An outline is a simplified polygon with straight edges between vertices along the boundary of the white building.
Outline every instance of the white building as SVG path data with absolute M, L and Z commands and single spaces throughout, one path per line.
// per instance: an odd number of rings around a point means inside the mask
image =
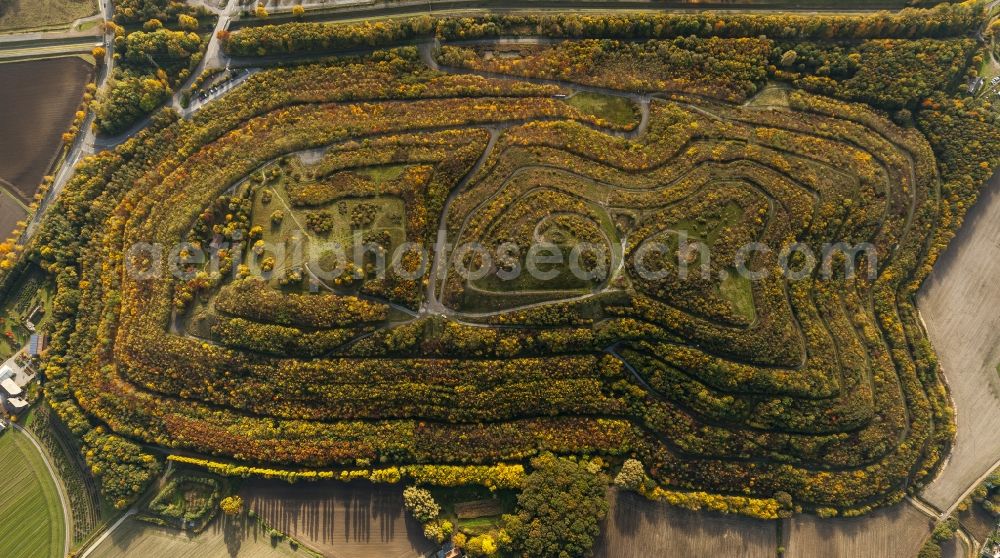
M 23 392 L 21 388 L 9 377 L 7 377 L 0 380 L 0 386 L 6 394 L 10 397 L 16 397 L 20 396 Z
M 7 399 L 7 403 L 10 407 L 15 413 L 19 413 L 28 407 L 29 405 L 27 401 L 19 397 L 11 397 Z

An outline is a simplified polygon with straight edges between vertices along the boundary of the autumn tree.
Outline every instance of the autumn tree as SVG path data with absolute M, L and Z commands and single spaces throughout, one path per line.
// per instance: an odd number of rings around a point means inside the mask
M 626 490 L 638 491 L 642 488 L 646 480 L 645 472 L 642 463 L 635 459 L 627 459 L 624 463 L 621 469 L 614 480 L 615 485 Z
M 184 14 L 178 15 L 178 25 L 181 29 L 190 31 L 194 31 L 198 29 L 199 25 L 198 19 L 194 17 Z
M 236 516 L 242 511 L 243 505 L 243 500 L 241 496 L 237 495 L 233 495 L 225 498 L 220 501 L 220 509 L 228 516 Z
M 440 512 L 440 507 L 434 499 L 429 490 L 414 486 L 408 486 L 404 491 L 403 495 L 405 508 L 419 521 L 425 523 L 437 518 Z
M 797 52 L 794 50 L 788 50 L 782 55 L 780 60 L 781 66 L 786 67 L 790 67 L 795 64 L 798 56 Z

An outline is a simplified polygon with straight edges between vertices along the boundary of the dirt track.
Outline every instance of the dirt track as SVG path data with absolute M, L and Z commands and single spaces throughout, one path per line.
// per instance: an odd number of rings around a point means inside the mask
M 978 203 L 970 211 L 963 226 L 926 281 L 918 297 L 918 306 L 950 388 L 956 411 L 958 431 L 954 449 L 941 474 L 922 493 L 922 498 L 944 512 L 949 509 L 1000 459 L 1000 378 L 996 370 L 1000 358 L 1000 206 L 1000 174 L 993 177 L 985 188 Z
M 364 481 L 342 482 L 304 482 L 291 485 L 282 481 L 251 480 L 244 484 L 241 492 L 250 509 L 254 510 L 269 525 L 298 539 L 307 545 L 331 558 L 408 558 L 420 556 L 436 548 L 423 535 L 422 527 L 404 511 L 401 485 L 376 485 Z

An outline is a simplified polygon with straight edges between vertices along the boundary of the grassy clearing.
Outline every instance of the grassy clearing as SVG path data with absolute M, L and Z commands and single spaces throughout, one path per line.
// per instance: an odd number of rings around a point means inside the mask
M 738 273 L 734 270 L 727 270 L 727 274 L 723 279 L 719 288 L 720 293 L 723 298 L 729 301 L 737 315 L 743 316 L 749 321 L 755 320 L 755 311 L 750 280 L 746 277 Z
M 392 165 L 381 165 L 362 168 L 355 170 L 355 173 L 368 178 L 377 183 L 381 183 L 393 180 L 399 178 L 402 174 L 410 165 L 404 164 L 394 164 Z
M 258 522 L 245 518 L 234 520 L 222 516 L 201 533 L 196 535 L 146 523 L 134 518 L 127 519 L 90 554 L 94 558 L 126 558 L 136 556 L 181 558 L 194 558 L 224 556 L 235 558 L 308 557 L 313 555 L 304 550 L 293 550 L 288 541 L 275 541 L 272 545 L 272 539 Z
M 101 23 L 97 20 L 89 20 L 77 25 L 76 30 L 80 31 L 84 31 L 92 29 L 98 26 Z
M 315 242 L 324 248 L 335 249 L 340 246 L 342 254 L 344 249 L 353 250 L 356 234 L 362 242 L 366 233 L 384 231 L 389 235 L 391 246 L 397 246 L 405 241 L 405 229 L 401 223 L 393 220 L 393 216 L 404 215 L 404 204 L 401 199 L 394 197 L 368 198 L 347 198 L 311 208 L 301 208 L 293 206 L 284 187 L 279 184 L 262 187 L 254 195 L 254 205 L 251 214 L 251 226 L 260 226 L 263 231 L 263 240 L 270 246 L 292 246 L 299 242 Z M 332 230 L 324 234 L 318 233 L 308 227 L 307 222 L 309 213 L 327 213 L 332 223 Z M 351 219 L 355 209 L 363 205 L 375 207 L 373 221 L 364 227 L 352 227 Z M 284 271 L 287 261 L 279 261 L 275 267 L 275 271 Z M 285 216 L 278 222 L 271 218 L 277 210 Z M 271 202 L 263 202 L 264 190 L 271 192 Z M 292 250 L 288 250 L 285 255 L 290 259 Z M 333 269 L 335 264 L 323 269 Z M 275 277 L 281 276 L 276 272 Z
M 614 124 L 621 125 L 638 122 L 638 111 L 635 105 L 626 98 L 590 92 L 579 92 L 566 99 L 567 103 L 584 113 L 596 116 Z
M 680 231 L 686 231 L 692 240 L 705 241 L 711 248 L 726 227 L 738 226 L 744 210 L 737 204 L 733 202 L 729 202 L 717 213 L 679 222 L 671 228 Z
M 442 517 L 450 521 L 460 530 L 468 534 L 475 535 L 488 532 L 499 526 L 502 514 L 513 513 L 516 503 L 516 493 L 512 491 L 502 490 L 492 493 L 486 487 L 469 485 L 451 488 L 443 488 L 437 487 L 430 489 L 442 509 Z M 500 513 L 479 517 L 460 517 L 463 503 L 468 507 L 489 507 L 487 506 L 468 506 L 477 502 L 495 502 Z
M 40 454 L 23 433 L 9 429 L 0 436 L 0 469 L 4 474 L 5 489 L 0 492 L 0 556 L 7 558 L 31 558 L 60 557 L 63 551 L 65 532 L 62 510 L 55 483 L 50 476 Z
M 788 87 L 769 85 L 763 89 L 756 95 L 748 101 L 747 106 L 763 106 L 770 107 L 789 108 Z
M 0 17 L 0 31 L 10 31 L 14 30 L 62 26 L 67 26 L 74 21 L 97 13 L 97 0 L 13 0 L 10 5 Z

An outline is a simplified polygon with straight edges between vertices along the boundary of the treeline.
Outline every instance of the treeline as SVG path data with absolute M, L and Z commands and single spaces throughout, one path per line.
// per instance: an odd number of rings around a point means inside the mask
M 155 19 L 162 21 L 177 20 L 182 14 L 191 17 L 196 17 L 200 15 L 207 15 L 207 11 L 203 8 L 198 8 L 180 0 L 115 0 L 113 21 L 120 25 L 140 23 Z
M 344 25 L 315 23 L 293 23 L 252 27 L 232 33 L 225 32 L 220 35 L 223 50 L 233 56 L 263 56 L 353 49 L 396 44 L 432 35 L 436 21 L 428 15 L 402 20 L 391 20 Z
M 982 21 L 983 8 L 980 2 L 967 2 L 960 4 L 943 4 L 930 9 L 907 9 L 894 13 L 885 12 L 861 15 L 734 14 L 702 13 L 698 14 L 646 13 L 607 15 L 557 14 L 549 15 L 488 15 L 473 17 L 434 18 L 426 15 L 407 19 L 353 24 L 297 23 L 251 27 L 223 36 L 222 45 L 226 52 L 235 56 L 264 56 L 328 51 L 381 46 L 435 36 L 445 40 L 464 40 L 513 36 L 543 36 L 557 38 L 606 38 L 636 40 L 665 39 L 690 36 L 735 38 L 764 36 L 780 40 L 806 40 L 947 37 L 970 35 Z
M 339 470 L 293 470 L 248 466 L 171 454 L 167 459 L 172 462 L 201 467 L 217 474 L 229 477 L 280 479 L 290 482 L 334 479 L 348 482 L 352 480 L 364 479 L 374 483 L 397 483 L 409 478 L 415 482 L 432 486 L 451 487 L 470 485 L 481 485 L 493 490 L 520 488 L 524 482 L 525 474 L 524 465 L 499 463 L 492 465 L 413 465 L 398 467 L 366 468 Z
M 768 62 L 773 43 L 767 39 L 753 38 L 728 39 L 716 38 L 679 37 L 672 40 L 652 40 L 644 42 L 632 42 L 604 39 L 586 39 L 564 42 L 552 47 L 526 48 L 522 45 L 516 46 L 518 57 L 483 57 L 483 50 L 496 47 L 464 48 L 444 44 L 439 59 L 443 65 L 534 78 L 560 79 L 588 85 L 640 92 L 681 91 L 740 103 L 757 91 L 767 77 Z
M 291 326 L 314 328 L 345 326 L 385 320 L 387 316 L 387 306 L 350 296 L 340 296 L 332 294 L 284 294 L 271 288 L 263 281 L 257 278 L 249 278 L 237 281 L 223 288 L 215 304 L 216 309 L 222 312 L 251 320 Z
M 740 14 L 706 12 L 697 14 L 643 13 L 612 15 L 557 14 L 549 15 L 491 15 L 475 18 L 447 18 L 438 20 L 437 31 L 439 37 L 449 40 L 461 40 L 514 35 L 541 35 L 549 37 L 576 38 L 661 39 L 692 35 L 703 37 L 752 37 L 765 36 L 775 39 L 852 39 L 943 37 L 971 34 L 981 22 L 983 7 L 980 2 L 967 2 L 957 5 L 940 5 L 930 9 L 907 9 L 893 13 L 887 12 L 859 15 Z
M 791 80 L 803 89 L 848 100 L 859 101 L 888 110 L 904 108 L 913 109 L 923 100 L 937 91 L 948 90 L 955 86 L 965 87 L 966 69 L 977 47 L 972 39 L 937 40 L 931 39 L 909 40 L 880 39 L 863 42 L 858 46 L 798 43 L 784 51 L 780 46 L 772 56 L 777 77 Z

